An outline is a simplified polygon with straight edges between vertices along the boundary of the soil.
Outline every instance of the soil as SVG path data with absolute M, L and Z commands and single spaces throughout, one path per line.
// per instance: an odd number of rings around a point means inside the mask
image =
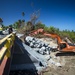
M 64 56 L 64 58 L 66 62 L 64 66 L 55 68 L 51 67 L 46 68 L 48 69 L 48 72 L 43 72 L 43 75 L 75 75 L 75 56 Z M 62 58 L 61 56 L 60 58 Z M 61 61 L 62 61 L 62 60 L 61 59 Z
M 54 52 L 56 53 L 51 53 L 51 55 L 58 55 L 56 56 L 60 58 L 60 62 L 62 65 L 62 67 L 57 67 L 53 65 L 54 66 L 50 65 L 47 69 L 47 72 L 44 72 L 41 74 L 46 75 L 75 75 L 75 53 L 64 53 Z M 50 45 L 53 46 L 58 46 L 55 44 L 57 44 L 55 40 L 52 40 L 48 38 L 46 38 L 44 39 L 43 37 L 43 41 L 45 41 L 49 43 L 50 42 Z M 50 40 L 51 41 L 49 41 L 49 40 Z

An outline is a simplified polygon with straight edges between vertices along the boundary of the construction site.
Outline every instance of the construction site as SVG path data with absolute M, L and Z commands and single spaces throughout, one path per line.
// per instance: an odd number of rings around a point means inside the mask
M 0 3 L 1 3 L 0 6 L 0 75 L 75 75 L 75 1 L 73 0 L 5 0 L 1 0 Z
M 1 40 L 1 44 L 0 48 L 1 46 L 0 62 L 1 66 L 0 67 L 0 75 L 74 75 L 75 73 L 75 48 L 75 44 L 71 44 L 73 43 L 67 38 L 66 39 L 67 42 L 66 42 L 60 38 L 61 37 L 56 34 L 48 33 L 44 32 L 44 30 L 43 29 L 40 29 L 33 31 L 29 34 L 27 35 L 11 33 L 11 34 L 6 36 L 6 37 Z M 43 35 L 45 36 L 40 38 L 35 36 L 36 35 L 39 34 Z M 11 49 L 10 53 L 7 49 L 6 51 L 6 47 L 8 49 L 10 48 Z M 14 42 L 11 44 L 9 43 Z M 65 43 L 66 45 L 66 46 L 64 45 Z M 14 39 L 15 37 L 15 41 Z M 8 41 L 10 42 L 7 42 Z
M 70 74 L 74 75 L 75 74 L 74 69 L 75 71 L 75 65 L 74 67 L 75 60 L 74 62 L 75 58 L 75 54 L 74 52 L 75 48 L 75 44 L 74 44 L 67 38 L 64 39 L 68 42 L 66 42 L 62 39 L 56 34 L 47 34 L 47 33 L 42 30 L 44 29 L 37 29 L 39 30 L 32 31 L 30 35 L 29 33 L 29 36 L 26 36 L 23 41 L 24 41 L 25 44 L 31 48 L 31 51 L 28 52 L 32 53 L 33 56 L 37 58 L 37 61 L 38 59 L 41 63 L 41 65 L 39 65 L 43 68 L 41 69 L 39 69 L 38 72 L 39 74 L 44 75 L 72 75 Z M 45 36 L 42 38 L 36 37 L 35 35 L 40 33 L 41 33 L 43 33 L 41 34 Z M 65 42 L 67 44 L 65 45 L 69 45 L 68 46 L 64 46 Z M 22 36 L 21 40 L 23 38 Z M 60 49 L 59 47 L 60 45 Z

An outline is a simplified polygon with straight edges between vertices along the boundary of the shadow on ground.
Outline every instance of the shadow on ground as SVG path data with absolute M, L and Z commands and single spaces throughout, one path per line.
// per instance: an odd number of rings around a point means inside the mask
M 57 53 L 56 56 L 75 56 L 75 52 L 63 52 L 61 53 Z

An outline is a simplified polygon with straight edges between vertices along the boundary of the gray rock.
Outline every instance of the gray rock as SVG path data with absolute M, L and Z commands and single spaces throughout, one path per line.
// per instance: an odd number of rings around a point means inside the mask
M 48 47 L 48 50 L 51 51 L 51 49 L 52 48 Z
M 43 47 L 45 43 L 43 42 L 41 42 L 41 43 Z
M 35 44 L 35 42 L 36 41 L 32 40 L 32 43 Z
M 44 46 L 40 49 L 44 51 L 46 48 Z
M 31 41 L 35 38 L 28 36 L 27 36 L 25 40 L 27 41 Z
M 48 56 L 50 53 L 50 51 L 47 50 L 46 53 Z
M 34 45 L 31 41 L 30 46 L 31 47 L 32 47 L 33 49 Z
M 39 44 L 39 43 L 42 41 L 38 40 L 35 42 Z
M 40 46 L 38 43 L 37 48 L 41 48 L 41 44 Z
M 28 46 L 29 44 L 31 48 L 36 48 L 34 49 L 39 48 L 37 51 L 41 54 L 50 54 L 51 49 L 48 45 L 48 44 L 43 42 L 38 39 L 33 37 L 27 36 L 26 39 L 27 44 L 28 42 Z
M 44 55 L 44 50 L 43 52 L 40 48 L 38 52 L 43 55 Z
M 37 48 L 38 44 L 34 44 L 34 47 Z
M 46 47 L 46 51 L 50 51 L 50 47 Z
M 48 47 L 48 44 L 46 43 L 43 45 L 46 47 Z

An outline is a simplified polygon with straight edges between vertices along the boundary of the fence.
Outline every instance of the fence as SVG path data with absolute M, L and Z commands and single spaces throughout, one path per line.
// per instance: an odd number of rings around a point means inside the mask
M 11 56 L 11 49 L 14 43 L 15 37 L 16 34 L 14 33 L 12 33 L 6 36 L 6 37 L 1 40 L 0 41 L 0 75 L 3 75 L 6 65 L 6 64 L 8 61 L 8 60 Z

